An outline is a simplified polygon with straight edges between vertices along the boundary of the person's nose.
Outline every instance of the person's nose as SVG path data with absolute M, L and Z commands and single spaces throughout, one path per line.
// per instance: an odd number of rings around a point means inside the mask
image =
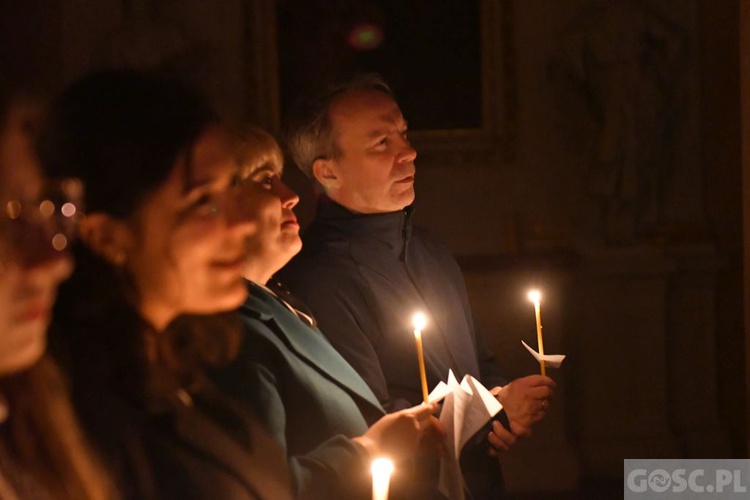
M 74 266 L 72 256 L 66 251 L 58 251 L 52 245 L 45 243 L 25 255 L 22 265 L 31 275 L 37 276 L 41 279 L 47 279 L 52 280 L 54 286 L 68 278 L 72 272 Z
M 281 201 L 283 208 L 291 210 L 299 203 L 299 196 L 280 179 L 277 179 L 274 183 L 274 189 Z
M 404 136 L 402 146 L 398 156 L 398 161 L 401 163 L 409 163 L 414 161 L 417 157 L 417 153 L 415 149 L 411 145 L 408 139 Z

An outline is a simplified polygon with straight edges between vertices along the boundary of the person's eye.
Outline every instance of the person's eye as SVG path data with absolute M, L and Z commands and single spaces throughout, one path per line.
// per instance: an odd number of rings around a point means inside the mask
M 271 189 L 276 176 L 274 173 L 267 171 L 260 171 L 251 179 L 260 186 L 266 189 Z
M 190 210 L 201 215 L 214 215 L 219 212 L 220 206 L 216 196 L 206 193 L 197 198 L 190 206 Z

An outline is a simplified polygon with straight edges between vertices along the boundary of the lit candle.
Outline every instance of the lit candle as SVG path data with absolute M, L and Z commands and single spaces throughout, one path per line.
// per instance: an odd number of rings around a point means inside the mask
M 372 481 L 372 500 L 387 500 L 389 489 L 390 477 L 394 469 L 394 466 L 392 461 L 386 458 L 377 458 L 371 463 Z
M 421 333 L 425 325 L 426 319 L 423 313 L 416 313 L 413 317 L 414 333 L 416 342 L 419 366 L 423 399 L 424 403 L 428 403 L 428 393 L 426 376 Z
M 529 298 L 534 304 L 535 309 L 536 325 L 539 354 L 544 355 L 542 330 L 540 306 L 541 294 L 538 290 L 531 290 L 528 295 Z M 541 372 L 542 376 L 546 376 L 545 360 L 540 360 Z

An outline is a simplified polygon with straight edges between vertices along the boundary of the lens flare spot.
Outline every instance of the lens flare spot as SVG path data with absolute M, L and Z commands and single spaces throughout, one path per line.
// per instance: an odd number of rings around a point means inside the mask
M 60 233 L 56 233 L 52 238 L 52 245 L 55 250 L 60 251 L 64 250 L 67 247 L 68 243 L 66 236 Z
M 39 211 L 43 217 L 48 218 L 53 215 L 55 210 L 55 206 L 53 202 L 49 200 L 43 200 L 39 206 Z
M 61 184 L 62 191 L 70 198 L 79 198 L 83 196 L 84 189 L 82 181 L 76 178 L 67 178 L 62 181 Z
M 11 220 L 15 220 L 20 216 L 22 211 L 22 207 L 21 203 L 17 200 L 13 200 L 6 203 L 6 211 L 7 215 Z
M 348 43 L 353 49 L 363 51 L 376 49 L 382 44 L 384 37 L 384 33 L 380 27 L 371 23 L 364 23 L 355 26 L 350 32 L 348 36 Z
M 66 217 L 73 217 L 76 213 L 77 210 L 75 205 L 73 203 L 67 202 L 61 207 L 61 213 Z

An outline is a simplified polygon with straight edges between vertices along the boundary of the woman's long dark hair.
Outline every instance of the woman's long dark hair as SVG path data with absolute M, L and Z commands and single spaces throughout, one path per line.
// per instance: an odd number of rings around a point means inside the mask
M 142 72 L 112 70 L 92 75 L 68 88 L 53 104 L 40 148 L 42 161 L 48 172 L 81 178 L 86 186 L 85 204 L 88 213 L 103 213 L 122 220 L 132 219 L 145 199 L 166 181 L 181 154 L 188 158 L 185 167 L 189 178 L 191 150 L 202 132 L 217 122 L 216 114 L 203 96 L 174 80 Z M 183 384 L 185 366 L 195 366 L 194 360 L 177 354 L 162 356 L 174 360 L 166 370 L 146 357 L 145 341 L 152 329 L 137 312 L 138 296 L 131 277 L 125 267 L 117 267 L 93 252 L 80 241 L 74 247 L 76 269 L 73 275 L 60 289 L 53 316 L 53 342 L 74 380 L 74 390 L 79 393 L 89 384 L 105 387 L 137 406 L 147 405 L 151 392 Z M 202 350 L 185 348 L 193 344 L 200 345 L 204 329 L 195 329 L 196 333 L 180 340 L 179 352 L 199 356 Z M 172 336 L 161 334 L 158 339 L 159 349 L 170 351 Z M 212 333 L 221 340 L 222 334 L 220 329 Z

